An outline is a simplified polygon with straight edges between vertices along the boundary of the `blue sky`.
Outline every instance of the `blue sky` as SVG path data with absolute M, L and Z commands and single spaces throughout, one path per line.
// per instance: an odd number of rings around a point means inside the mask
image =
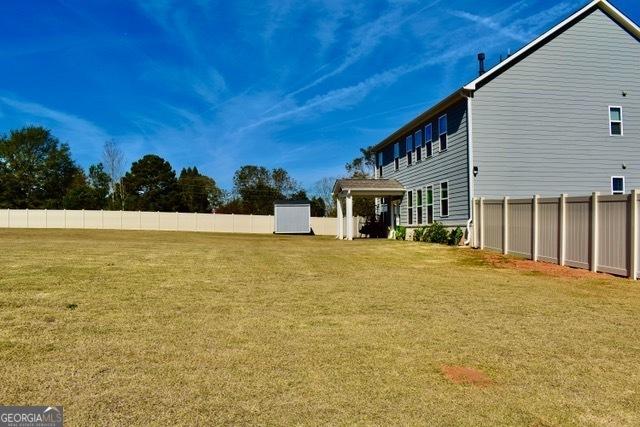
M 474 77 L 477 71 L 476 52 L 486 51 L 489 66 L 496 63 L 500 55 L 517 49 L 585 3 L 581 1 L 383 1 L 285 0 L 281 1 L 131 0 L 6 0 L 0 18 L 0 133 L 28 124 L 43 124 L 71 148 L 75 159 L 84 166 L 100 161 L 103 141 L 114 138 L 123 149 L 129 163 L 150 152 L 168 159 L 177 171 L 193 164 L 229 189 L 234 170 L 245 163 L 284 168 L 309 189 L 319 177 L 343 175 L 345 163 L 357 155 L 360 147 L 375 143 L 444 96 Z M 636 22 L 640 22 L 640 4 L 635 0 L 620 0 L 613 3 Z

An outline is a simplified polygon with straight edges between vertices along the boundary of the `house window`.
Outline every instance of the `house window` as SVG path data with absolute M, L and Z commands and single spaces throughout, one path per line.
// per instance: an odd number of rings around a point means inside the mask
M 383 152 L 378 152 L 377 155 L 377 160 L 378 174 L 378 178 L 382 178 L 383 157 Z
M 614 106 L 609 107 L 610 131 L 610 136 L 619 136 L 623 135 L 623 124 L 622 107 Z
M 407 222 L 408 226 L 413 224 L 413 192 L 408 190 L 407 194 L 408 200 L 407 205 L 408 207 Z
M 431 186 L 427 186 L 426 191 L 426 198 L 427 220 L 427 224 L 432 224 L 433 222 L 433 187 Z
M 424 134 L 425 142 L 425 157 L 431 157 L 432 155 L 433 134 L 432 131 L 432 124 L 429 124 L 425 126 L 425 136 Z
M 407 136 L 405 141 L 406 143 L 406 148 L 407 164 L 408 166 L 412 164 L 412 159 L 413 141 L 413 137 L 414 136 L 411 135 Z
M 614 194 L 624 194 L 625 192 L 625 177 L 621 176 L 613 176 L 615 177 L 611 177 L 611 193 Z
M 439 137 L 440 147 L 440 151 L 445 151 L 447 148 L 447 134 L 448 130 L 447 115 L 445 114 L 439 118 L 438 125 Z
M 449 203 L 448 186 L 448 182 L 442 182 L 440 185 L 440 217 L 447 217 L 449 214 Z
M 416 193 L 416 204 L 417 216 L 416 223 L 418 224 L 422 224 L 423 212 L 423 194 L 422 190 L 417 190 Z
M 395 171 L 398 171 L 399 169 L 399 159 L 400 143 L 398 142 L 397 141 L 394 145 L 394 167 Z
M 418 130 L 414 135 L 414 139 L 416 156 L 416 161 L 419 162 L 422 160 L 422 146 L 424 142 L 422 138 L 422 130 Z

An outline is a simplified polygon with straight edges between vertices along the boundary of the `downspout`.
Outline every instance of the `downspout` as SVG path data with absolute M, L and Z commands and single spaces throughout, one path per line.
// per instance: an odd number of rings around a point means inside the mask
M 473 179 L 473 121 L 472 107 L 473 91 L 463 92 L 463 96 L 467 97 L 467 137 L 468 141 L 467 145 L 468 153 L 468 178 L 469 216 L 466 225 L 466 238 L 464 242 L 465 246 L 470 244 L 471 240 L 471 234 L 473 230 L 472 224 L 473 212 L 474 184 Z

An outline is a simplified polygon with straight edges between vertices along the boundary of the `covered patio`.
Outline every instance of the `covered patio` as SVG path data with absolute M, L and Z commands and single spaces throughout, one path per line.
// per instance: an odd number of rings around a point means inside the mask
M 336 200 L 336 205 L 338 222 L 337 239 L 345 239 L 345 227 L 346 229 L 346 240 L 353 240 L 354 235 L 353 228 L 353 197 L 370 197 L 375 198 L 404 196 L 405 190 L 403 186 L 399 181 L 392 179 L 338 179 L 335 184 L 333 190 L 333 194 Z M 389 209 L 391 216 L 391 224 L 394 224 L 394 209 Z M 346 205 L 346 228 L 344 218 L 343 205 Z

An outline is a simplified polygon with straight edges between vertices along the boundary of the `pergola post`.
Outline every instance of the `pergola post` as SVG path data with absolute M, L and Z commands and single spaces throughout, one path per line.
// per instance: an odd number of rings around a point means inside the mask
M 337 239 L 341 239 L 340 240 L 344 239 L 344 222 L 343 217 L 342 202 L 340 196 L 337 196 L 336 199 L 337 221 Z
M 353 197 L 349 192 L 346 197 L 346 202 L 347 230 L 346 234 L 347 236 L 347 240 L 353 240 Z

